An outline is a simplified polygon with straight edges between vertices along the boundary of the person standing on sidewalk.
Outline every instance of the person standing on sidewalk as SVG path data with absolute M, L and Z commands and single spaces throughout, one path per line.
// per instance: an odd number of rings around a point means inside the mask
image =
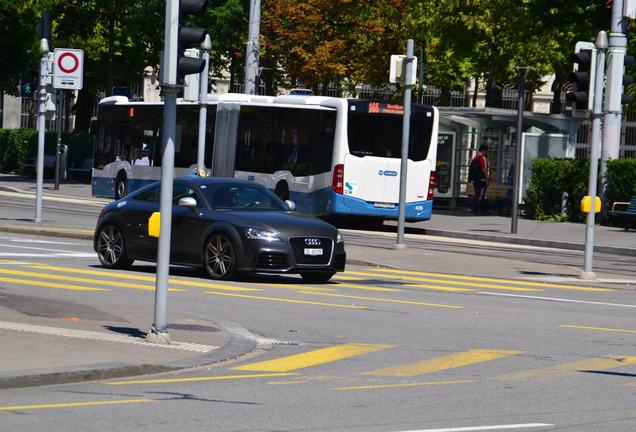
M 481 213 L 486 215 L 486 207 L 485 196 L 488 185 L 489 175 L 489 167 L 487 157 L 488 146 L 483 144 L 479 148 L 477 155 L 473 159 L 469 167 L 469 181 L 473 182 L 475 194 L 473 200 L 473 213 L 477 214 Z

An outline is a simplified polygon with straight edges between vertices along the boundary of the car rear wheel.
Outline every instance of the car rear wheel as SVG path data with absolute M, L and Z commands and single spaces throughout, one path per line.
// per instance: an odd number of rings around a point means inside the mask
M 122 231 L 115 225 L 110 224 L 101 227 L 97 235 L 97 250 L 98 258 L 102 265 L 108 268 L 116 268 L 121 269 L 130 267 L 134 260 L 128 257 L 126 250 L 125 240 Z
M 203 266 L 208 276 L 214 279 L 229 279 L 234 276 L 236 265 L 236 254 L 234 245 L 228 237 L 222 233 L 215 233 L 207 241 L 205 246 Z
M 303 279 L 304 280 L 311 283 L 322 283 L 326 282 L 332 278 L 335 274 L 335 272 L 301 272 L 300 274 Z

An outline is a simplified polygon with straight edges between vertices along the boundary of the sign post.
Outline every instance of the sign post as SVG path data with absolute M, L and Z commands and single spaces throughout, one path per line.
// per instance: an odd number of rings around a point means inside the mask
M 59 90 L 59 101 L 56 114 L 57 118 L 57 126 L 56 165 L 55 170 L 54 189 L 58 191 L 59 187 L 60 169 L 62 147 L 61 140 L 61 133 L 62 123 L 61 118 L 63 111 L 62 104 L 65 94 L 65 90 L 80 90 L 83 86 L 83 76 L 84 54 L 82 50 L 65 48 L 57 48 L 54 50 L 53 73 L 53 87 Z

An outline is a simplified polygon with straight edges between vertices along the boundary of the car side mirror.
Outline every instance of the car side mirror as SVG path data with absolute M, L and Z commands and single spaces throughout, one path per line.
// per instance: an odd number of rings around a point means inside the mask
M 285 200 L 285 203 L 289 209 L 289 210 L 293 211 L 296 210 L 296 205 L 294 201 L 289 200 Z
M 178 200 L 178 206 L 183 207 L 194 209 L 196 208 L 197 204 L 197 202 L 195 198 L 191 197 L 184 197 Z

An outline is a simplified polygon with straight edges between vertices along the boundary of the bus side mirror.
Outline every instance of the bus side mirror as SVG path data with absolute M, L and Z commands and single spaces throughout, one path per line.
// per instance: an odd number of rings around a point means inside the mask
M 289 200 L 285 200 L 285 203 L 289 209 L 289 210 L 294 211 L 296 209 L 296 205 L 293 201 Z

